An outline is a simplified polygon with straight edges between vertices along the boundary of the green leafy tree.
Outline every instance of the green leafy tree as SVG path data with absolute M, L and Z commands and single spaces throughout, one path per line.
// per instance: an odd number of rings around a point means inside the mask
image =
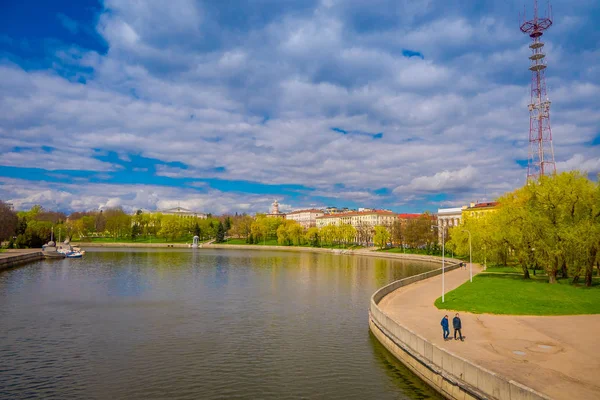
M 374 242 L 378 247 L 382 249 L 385 248 L 390 239 L 391 236 L 389 232 L 385 226 L 375 226 Z
M 225 231 L 223 223 L 220 222 L 220 220 L 217 224 L 216 235 L 216 242 L 219 243 L 223 243 L 225 240 Z
M 305 235 L 305 239 L 310 245 L 314 247 L 319 246 L 319 229 L 315 227 L 310 227 L 307 231 Z

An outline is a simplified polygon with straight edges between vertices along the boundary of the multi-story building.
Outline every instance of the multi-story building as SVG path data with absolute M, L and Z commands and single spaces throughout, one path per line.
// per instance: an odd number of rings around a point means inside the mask
M 291 212 L 286 215 L 286 219 L 297 221 L 305 230 L 311 227 L 316 227 L 316 222 L 317 218 L 323 216 L 324 214 L 323 210 L 313 209 L 308 209 L 304 210 L 299 210 Z
M 397 215 L 398 219 L 403 222 L 420 218 L 423 214 L 409 213 L 403 213 Z
M 271 207 L 270 212 L 266 214 L 266 216 L 271 217 L 276 217 L 285 219 L 287 214 L 280 212 L 279 208 L 279 204 L 277 200 L 275 200 L 271 205 Z
M 367 225 L 373 227 L 379 225 L 388 226 L 392 224 L 396 218 L 396 214 L 390 211 L 376 210 L 371 210 L 369 211 L 355 211 L 333 214 L 327 214 L 320 217 L 316 218 L 316 223 L 317 227 L 321 227 L 329 225 L 334 225 L 349 224 L 355 227 L 363 226 Z
M 482 203 L 470 203 L 470 206 L 462 209 L 462 214 L 463 218 L 468 216 L 469 217 L 474 217 L 476 218 L 486 214 L 486 213 L 493 212 L 497 210 L 498 202 L 484 202 Z
M 320 217 L 316 218 L 316 226 L 320 228 L 330 225 L 337 225 L 348 224 L 353 226 L 357 230 L 356 243 L 368 244 L 373 242 L 374 227 L 379 225 L 384 226 L 391 227 L 393 223 L 397 218 L 396 214 L 390 211 L 375 210 L 369 211 L 355 211 L 333 214 L 326 214 Z
M 441 229 L 438 229 L 438 240 L 440 244 L 442 241 L 442 229 L 444 233 L 446 238 L 448 237 L 448 230 L 450 227 L 457 226 L 461 223 L 463 210 L 467 208 L 466 206 L 462 206 L 462 207 L 438 209 L 437 219 L 438 221 L 438 225 Z
M 173 208 L 157 211 L 164 215 L 174 215 L 185 218 L 194 218 L 205 219 L 207 218 L 207 214 L 202 213 L 190 210 L 185 208 L 179 207 L 175 207 Z

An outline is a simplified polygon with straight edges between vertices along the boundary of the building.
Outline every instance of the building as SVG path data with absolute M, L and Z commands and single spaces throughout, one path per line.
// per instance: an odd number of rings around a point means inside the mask
M 324 211 L 326 215 L 327 214 L 333 214 L 347 212 L 353 210 L 350 210 L 346 207 L 342 208 L 332 207 L 326 207 Z
M 314 209 L 307 209 L 305 210 L 299 210 L 291 212 L 286 215 L 286 219 L 297 221 L 305 230 L 311 227 L 316 227 L 316 219 L 324 215 L 324 213 L 322 210 Z
M 448 237 L 448 229 L 454 226 L 458 226 L 461 222 L 463 214 L 462 215 L 463 210 L 468 207 L 464 206 L 463 207 L 449 208 L 442 209 L 438 209 L 437 217 L 439 229 L 438 230 L 438 240 L 440 244 L 442 241 L 442 229 L 444 233 L 446 238 Z
M 342 213 L 330 214 L 326 214 L 320 217 L 316 218 L 316 226 L 320 228 L 329 225 L 334 225 L 349 224 L 356 228 L 367 225 L 373 227 L 378 225 L 389 226 L 392 224 L 397 217 L 396 214 L 390 211 L 378 210 L 373 210 L 369 211 L 351 211 Z
M 203 213 L 193 211 L 185 208 L 179 207 L 175 207 L 173 208 L 157 211 L 164 215 L 175 215 L 184 218 L 193 218 L 206 219 L 208 215 Z
M 373 242 L 374 230 L 374 226 L 382 226 L 391 227 L 393 223 L 397 218 L 396 214 L 390 211 L 380 210 L 371 210 L 369 211 L 354 211 L 332 214 L 327 214 L 316 218 L 316 227 L 321 228 L 331 225 L 337 225 L 348 224 L 353 226 L 356 229 L 357 235 L 354 242 L 368 245 Z
M 462 214 L 463 218 L 466 217 L 476 218 L 486 214 L 486 213 L 493 212 L 497 210 L 498 202 L 484 202 L 482 203 L 470 203 L 470 206 L 463 209 Z
M 404 213 L 402 214 L 398 214 L 398 219 L 403 222 L 405 221 L 412 220 L 420 218 L 423 214 L 408 213 Z
M 285 220 L 286 214 L 280 212 L 279 208 L 279 204 L 277 200 L 276 200 L 272 203 L 270 213 L 267 213 L 266 216 L 269 217 L 275 217 L 284 218 Z

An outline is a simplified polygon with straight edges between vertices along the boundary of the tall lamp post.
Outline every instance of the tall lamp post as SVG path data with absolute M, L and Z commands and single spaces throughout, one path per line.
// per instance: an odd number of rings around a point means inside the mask
M 471 233 L 469 230 L 465 229 L 464 229 L 461 231 L 468 233 L 469 237 L 469 245 L 470 263 L 470 282 L 474 281 L 473 280 L 472 269 L 472 256 Z
M 444 275 L 445 267 L 445 231 L 443 227 L 438 225 L 435 225 L 431 227 L 439 230 L 442 234 L 442 303 L 446 302 L 445 301 L 445 273 Z

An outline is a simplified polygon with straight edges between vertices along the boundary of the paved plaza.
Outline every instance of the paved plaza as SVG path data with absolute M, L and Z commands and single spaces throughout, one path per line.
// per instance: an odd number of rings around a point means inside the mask
M 441 318 L 448 313 L 451 327 L 454 312 L 437 309 L 433 304 L 436 298 L 441 296 L 441 275 L 399 289 L 384 298 L 379 305 L 381 309 L 405 327 L 419 334 L 440 347 L 506 377 L 528 386 L 555 399 L 600 399 L 600 381 L 598 377 L 600 370 L 600 315 L 538 317 L 534 316 L 505 316 L 460 312 L 463 328 L 464 342 L 452 340 L 445 342 L 442 337 Z M 445 274 L 446 292 L 469 280 L 469 270 L 458 269 Z M 480 267 L 474 267 L 474 272 L 480 273 Z

